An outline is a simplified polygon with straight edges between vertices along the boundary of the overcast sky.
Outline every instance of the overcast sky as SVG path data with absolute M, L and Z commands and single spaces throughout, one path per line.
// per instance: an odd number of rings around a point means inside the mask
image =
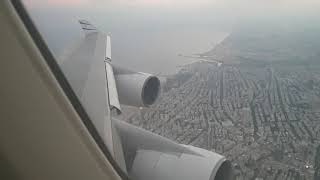
M 127 65 L 128 60 L 132 61 L 130 67 L 134 68 L 145 67 L 144 71 L 152 69 L 154 73 L 163 63 L 163 59 L 170 61 L 177 60 L 176 54 L 188 52 L 193 53 L 199 53 L 199 51 L 206 51 L 211 47 L 206 44 L 216 44 L 219 40 L 220 32 L 224 32 L 229 33 L 242 26 L 246 28 L 245 33 L 249 33 L 250 28 L 273 28 L 279 26 L 288 26 L 288 29 L 295 29 L 307 26 L 319 26 L 320 18 L 320 0 L 23 0 L 32 14 L 33 18 L 51 47 L 56 52 L 61 52 L 75 39 L 83 35 L 78 23 L 79 18 L 88 20 L 98 27 L 100 30 L 110 32 L 113 37 L 113 51 L 114 57 L 120 59 L 116 62 L 122 62 Z M 165 65 L 162 69 L 175 66 L 180 63 Z M 151 62 L 146 65 L 146 61 Z
M 207 24 L 220 22 L 222 21 L 229 24 L 238 22 L 246 18 L 259 17 L 277 17 L 282 18 L 286 17 L 309 16 L 314 16 L 319 14 L 320 4 L 320 0 L 46 0 L 24 0 L 30 7 L 46 9 L 47 8 L 58 7 L 70 10 L 71 9 L 77 11 L 81 10 L 84 16 L 87 12 L 94 18 L 102 14 L 108 21 L 111 20 L 116 24 L 121 25 L 128 23 L 133 24 L 142 24 L 146 22 L 152 22 L 177 25 L 184 24 Z

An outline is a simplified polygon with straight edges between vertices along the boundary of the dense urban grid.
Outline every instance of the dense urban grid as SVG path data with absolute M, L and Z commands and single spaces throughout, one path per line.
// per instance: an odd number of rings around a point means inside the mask
M 320 55 L 310 53 L 310 43 L 306 42 L 305 53 L 298 52 L 297 44 L 301 43 L 298 38 L 294 40 L 274 38 L 274 34 L 269 33 L 239 37 L 238 33 L 233 33 L 213 50 L 199 56 L 208 60 L 213 59 L 221 61 L 222 65 L 214 62 L 202 61 L 184 66 L 177 74 L 168 77 L 159 101 L 153 107 L 135 110 L 130 107 L 123 116 L 126 121 L 183 144 L 188 144 L 207 149 L 224 155 L 232 161 L 236 180 L 289 180 L 320 179 L 320 84 Z

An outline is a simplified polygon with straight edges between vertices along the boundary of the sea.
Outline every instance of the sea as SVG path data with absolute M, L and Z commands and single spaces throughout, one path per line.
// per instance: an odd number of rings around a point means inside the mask
M 113 62 L 121 66 L 124 66 L 133 70 L 156 74 L 157 75 L 171 75 L 176 73 L 184 65 L 192 63 L 199 60 L 195 55 L 206 52 L 212 49 L 226 38 L 229 34 L 228 32 L 224 32 L 207 29 L 197 29 L 193 28 L 193 29 L 168 30 L 133 32 L 111 33 L 112 39 L 112 56 Z

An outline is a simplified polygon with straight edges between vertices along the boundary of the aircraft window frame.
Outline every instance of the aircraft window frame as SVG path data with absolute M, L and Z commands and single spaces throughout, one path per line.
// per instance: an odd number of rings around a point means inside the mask
M 78 98 L 75 93 L 60 67 L 56 59 L 41 35 L 31 18 L 27 10 L 23 4 L 21 0 L 12 0 L 11 2 L 17 13 L 33 40 L 35 44 L 44 58 L 51 71 L 65 94 L 75 110 L 78 114 L 81 120 L 91 135 L 106 158 L 111 164 L 117 173 L 120 177 L 120 178 L 125 180 L 129 179 L 128 175 L 123 171 L 112 156 L 110 152 L 98 132 L 83 106 Z

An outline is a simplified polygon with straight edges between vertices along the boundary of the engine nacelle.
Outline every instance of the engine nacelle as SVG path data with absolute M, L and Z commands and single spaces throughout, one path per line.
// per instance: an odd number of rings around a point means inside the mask
M 216 153 L 192 146 L 178 144 L 170 140 L 142 129 L 133 126 L 124 122 L 114 119 L 113 120 L 116 130 L 119 135 L 123 148 L 124 157 L 127 171 L 131 180 L 137 180 L 216 180 L 231 180 L 233 177 L 231 163 L 223 156 Z
M 145 106 L 150 106 L 155 102 L 158 97 L 160 90 L 160 82 L 157 77 L 150 74 L 132 71 L 115 66 L 114 67 L 114 72 L 119 98 L 120 103 L 123 104 L 140 107 Z
M 174 154 L 156 151 L 148 150 L 139 150 L 136 155 L 132 168 L 130 172 L 131 178 L 135 180 L 147 180 L 151 179 L 156 180 L 164 180 L 168 179 L 179 180 L 231 180 L 232 178 L 231 163 L 224 157 L 216 153 L 212 152 L 202 149 L 191 146 L 185 146 L 190 150 L 198 154 L 197 155 L 188 153 Z

